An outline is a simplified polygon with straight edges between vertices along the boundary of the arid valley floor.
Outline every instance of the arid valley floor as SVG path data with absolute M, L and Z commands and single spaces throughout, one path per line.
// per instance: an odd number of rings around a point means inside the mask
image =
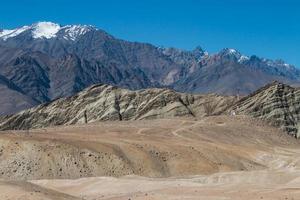
M 156 200 L 160 199 L 193 200 L 217 200 L 234 199 L 239 200 L 256 199 L 283 200 L 300 199 L 300 142 L 275 128 L 269 126 L 260 121 L 244 116 L 227 116 L 223 115 L 196 119 L 192 118 L 184 118 L 113 122 L 100 122 L 84 125 L 62 126 L 26 131 L 3 131 L 0 135 L 0 200 L 13 200 L 69 200 L 73 199 L 98 200 L 137 200 L 143 199 Z

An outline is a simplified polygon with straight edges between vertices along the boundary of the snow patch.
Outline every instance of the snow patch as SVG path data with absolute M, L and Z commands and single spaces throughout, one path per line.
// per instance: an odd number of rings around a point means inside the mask
M 236 51 L 238 50 L 227 48 L 223 49 L 221 52 L 221 54 L 226 55 L 232 55 L 237 58 L 239 58 L 241 56 L 240 52 Z
M 56 37 L 57 32 L 61 29 L 60 25 L 50 22 L 40 22 L 34 25 L 33 24 L 33 29 L 32 34 L 33 38 L 37 39 L 38 38 L 45 38 L 49 39 L 55 37 Z
M 92 27 L 90 26 L 84 25 L 80 26 L 82 25 L 75 25 L 71 26 L 70 25 L 63 27 L 63 28 L 65 32 L 64 39 L 68 40 L 72 40 L 74 41 L 80 36 L 85 34 L 89 31 L 90 31 Z
M 250 58 L 247 56 L 243 55 L 239 58 L 238 62 L 241 63 L 249 60 Z
M 238 52 L 234 49 L 228 49 L 229 53 L 234 54 Z
M 0 33 L 0 38 L 4 39 L 2 40 L 7 40 L 9 38 L 14 37 L 20 34 L 29 29 L 31 28 L 28 26 L 23 26 L 23 27 L 15 29 L 9 30 L 2 30 Z

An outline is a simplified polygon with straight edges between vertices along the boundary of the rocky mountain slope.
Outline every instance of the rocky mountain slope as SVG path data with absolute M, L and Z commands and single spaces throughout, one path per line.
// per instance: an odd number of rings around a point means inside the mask
M 163 118 L 184 117 L 188 117 L 197 118 L 210 115 L 230 114 L 234 111 L 237 115 L 248 115 L 266 121 L 271 125 L 279 128 L 294 136 L 299 137 L 299 131 L 300 89 L 292 87 L 278 82 L 274 82 L 261 88 L 255 92 L 238 100 L 237 96 L 224 96 L 211 94 L 205 95 L 198 95 L 183 93 L 179 93 L 169 89 L 162 89 L 158 88 L 138 90 L 134 91 L 104 84 L 96 85 L 92 86 L 73 96 L 65 98 L 61 98 L 18 113 L 13 115 L 4 116 L 0 118 L 0 130 L 19 129 L 29 129 L 60 125 L 80 124 L 89 123 L 97 121 L 118 120 L 134 120 Z
M 221 112 L 236 101 L 236 97 L 226 97 L 218 95 L 196 95 L 180 93 L 167 89 L 148 89 L 133 91 L 119 88 L 115 86 L 105 85 L 95 85 L 73 96 L 59 99 L 55 101 L 41 105 L 31 109 L 23 111 L 14 115 L 2 117 L 0 120 L 0 130 L 15 129 L 27 129 L 36 128 L 59 125 L 64 125 L 88 123 L 101 120 L 134 120 L 147 119 L 166 118 L 183 116 L 188 117 L 197 117 Z
M 230 110 L 235 110 L 239 114 L 243 114 L 250 115 L 256 118 L 262 119 L 277 127 L 279 127 L 283 130 L 297 137 L 299 137 L 300 132 L 299 127 L 300 113 L 299 115 L 300 107 L 300 89 L 296 88 L 277 82 L 273 82 L 258 90 L 252 94 L 242 99 L 233 106 Z
M 0 108 L 0 115 L 9 114 L 11 114 L 17 112 L 17 111 L 25 109 L 34 105 L 38 105 L 38 101 L 28 96 L 21 90 L 15 85 L 4 77 L 0 75 L 0 104 L 2 108 L 1 110 Z
M 0 74 L 16 86 L 21 93 L 25 95 L 27 99 L 33 99 L 34 103 L 29 103 L 21 97 L 14 97 L 15 101 L 20 101 L 26 108 L 39 103 L 48 102 L 56 98 L 70 96 L 93 84 L 104 83 L 119 86 L 130 89 L 140 89 L 152 87 L 165 87 L 172 88 L 180 92 L 207 93 L 213 92 L 221 94 L 248 94 L 267 83 L 274 80 L 278 80 L 285 83 L 298 84 L 300 79 L 300 71 L 293 66 L 280 61 L 274 61 L 253 56 L 249 57 L 244 55 L 233 49 L 225 49 L 218 53 L 211 55 L 199 47 L 191 51 L 186 51 L 173 48 L 160 48 L 147 43 L 130 42 L 118 39 L 99 29 L 92 26 L 82 25 L 69 25 L 63 26 L 49 22 L 40 22 L 35 24 L 11 30 L 0 30 Z M 6 114 L 23 109 L 23 106 L 15 109 L 8 109 L 0 104 L 0 113 Z M 12 95 L 8 92 L 6 96 Z
M 223 49 L 222 51 L 214 55 L 206 56 L 200 60 L 197 67 L 195 67 L 189 75 L 182 78 L 173 84 L 175 89 L 179 91 L 187 91 L 195 93 L 209 93 L 216 92 L 221 94 L 234 95 L 238 94 L 243 95 L 247 95 L 261 87 L 275 80 L 290 84 L 299 84 L 300 71 L 294 67 L 285 63 L 282 60 L 274 61 L 253 56 L 250 57 L 243 55 L 236 50 L 232 49 Z

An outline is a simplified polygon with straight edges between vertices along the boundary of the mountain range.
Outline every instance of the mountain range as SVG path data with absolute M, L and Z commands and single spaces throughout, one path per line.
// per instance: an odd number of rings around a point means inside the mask
M 156 87 L 170 88 L 180 92 L 201 93 L 216 93 L 226 95 L 247 95 L 262 86 L 274 80 L 295 85 L 299 85 L 300 77 L 300 70 L 293 66 L 288 64 L 281 60 L 274 61 L 256 56 L 246 56 L 234 49 L 226 48 L 215 54 L 210 54 L 198 46 L 192 51 L 181 50 L 174 48 L 164 48 L 145 43 L 131 42 L 118 39 L 104 31 L 88 25 L 68 25 L 64 26 L 50 22 L 39 22 L 34 24 L 10 30 L 0 30 L 0 93 L 1 97 L 0 115 L 11 114 L 39 104 L 49 102 L 58 98 L 70 96 L 94 84 L 108 84 L 130 89 L 140 89 Z

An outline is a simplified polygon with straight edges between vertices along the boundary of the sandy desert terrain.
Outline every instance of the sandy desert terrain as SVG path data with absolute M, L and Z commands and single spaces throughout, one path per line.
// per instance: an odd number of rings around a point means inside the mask
M 183 118 L 118 122 L 99 122 L 86 125 L 64 126 L 26 131 L 6 131 L 1 133 L 0 140 L 0 199 L 36 200 L 41 199 L 84 199 L 88 200 L 117 199 L 186 199 L 190 200 L 197 199 L 213 200 L 234 199 L 300 199 L 300 145 L 298 140 L 284 133 L 257 120 L 244 116 L 215 116 L 198 119 L 190 118 Z

